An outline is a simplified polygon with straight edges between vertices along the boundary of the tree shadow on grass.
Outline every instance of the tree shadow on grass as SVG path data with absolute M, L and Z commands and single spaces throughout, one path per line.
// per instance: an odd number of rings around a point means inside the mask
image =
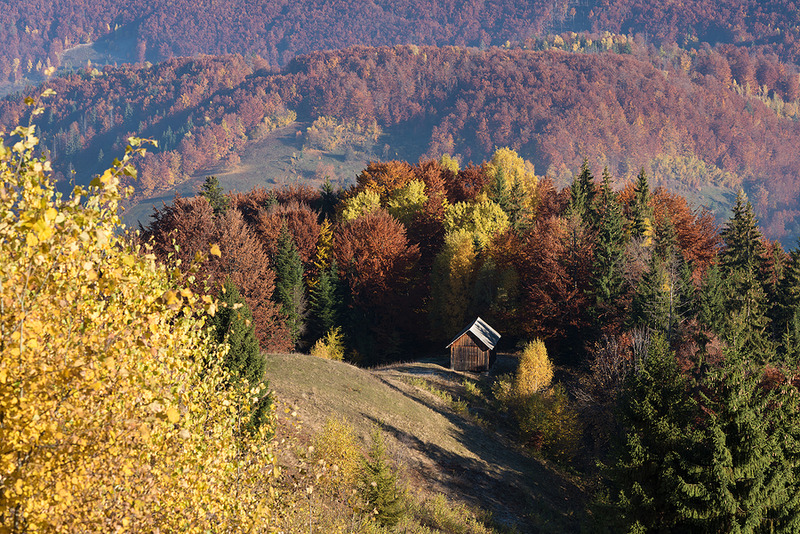
M 442 492 L 462 495 L 474 505 L 491 512 L 496 521 L 508 527 L 514 526 L 521 532 L 576 532 L 580 530 L 587 499 L 585 493 L 568 479 L 543 462 L 526 454 L 511 444 L 507 443 L 493 432 L 443 407 L 432 399 L 421 398 L 410 394 L 380 376 L 385 385 L 447 419 L 454 429 L 452 437 L 474 456 L 466 456 L 450 451 L 435 443 L 427 442 L 404 430 L 362 412 L 364 416 L 392 436 L 403 446 L 417 451 L 434 465 L 422 462 L 409 466 L 430 487 Z

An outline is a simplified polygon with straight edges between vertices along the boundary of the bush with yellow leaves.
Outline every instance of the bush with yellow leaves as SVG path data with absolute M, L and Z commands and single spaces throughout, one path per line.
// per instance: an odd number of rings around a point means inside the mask
M 543 341 L 539 339 L 535 340 L 526 344 L 523 350 L 519 366 L 515 375 L 514 386 L 516 394 L 521 398 L 527 397 L 551 385 L 553 377 L 553 366 L 548 356 L 546 347 Z
M 33 156 L 37 141 L 33 126 L 15 128 L 10 136 L 19 140 L 8 147 L 0 137 L 0 422 L 0 532 L 56 531 L 236 531 L 269 524 L 272 477 L 277 475 L 266 432 L 251 435 L 240 430 L 258 393 L 246 384 L 222 388 L 226 375 L 217 363 L 223 360 L 225 347 L 211 342 L 202 316 L 214 309 L 213 299 L 194 294 L 174 275 L 120 237 L 121 226 L 117 208 L 121 197 L 120 176 L 135 174 L 130 158 L 145 151 L 141 140 L 132 138 L 122 161 L 93 180 L 88 188 L 78 187 L 66 198 L 54 191 L 49 162 Z
M 360 472 L 362 457 L 361 448 L 353 427 L 342 419 L 332 418 L 327 420 L 321 433 L 314 438 L 314 458 L 330 468 L 333 473 L 323 482 L 333 490 L 339 491 L 352 489 L 356 483 Z
M 334 327 L 327 332 L 323 337 L 316 341 L 310 352 L 310 354 L 316 357 L 339 361 L 343 361 L 345 347 L 340 327 Z

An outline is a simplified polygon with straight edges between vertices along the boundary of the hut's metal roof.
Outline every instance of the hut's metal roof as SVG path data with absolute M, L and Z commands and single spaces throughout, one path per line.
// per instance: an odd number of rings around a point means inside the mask
M 472 323 L 463 330 L 445 347 L 448 348 L 467 332 L 471 333 L 478 340 L 486 346 L 488 350 L 493 350 L 501 337 L 501 335 L 483 320 L 479 316 Z

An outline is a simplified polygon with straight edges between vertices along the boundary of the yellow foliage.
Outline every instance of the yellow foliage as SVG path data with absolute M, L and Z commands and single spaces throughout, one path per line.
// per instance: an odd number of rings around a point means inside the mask
M 466 230 L 456 230 L 445 235 L 445 242 L 441 251 L 435 259 L 432 273 L 431 302 L 431 321 L 434 331 L 440 332 L 444 339 L 456 334 L 463 324 L 471 290 L 474 283 L 477 266 L 478 255 L 475 249 L 473 234 Z
M 363 457 L 359 444 L 352 426 L 342 419 L 328 419 L 322 431 L 314 440 L 314 459 L 322 462 L 327 468 L 327 476 L 320 480 L 326 488 L 337 493 L 354 488 L 360 474 Z
M 344 122 L 329 116 L 320 116 L 306 131 L 306 142 L 312 148 L 328 151 L 334 151 L 348 146 L 353 147 L 364 148 L 374 144 L 383 132 L 375 121 L 365 125 L 360 124 L 354 121 Z
M 460 169 L 458 160 L 454 158 L 448 154 L 443 154 L 440 160 L 440 164 L 444 169 L 448 169 L 454 173 L 458 173 Z
M 420 180 L 411 180 L 408 184 L 390 192 L 386 207 L 387 211 L 399 221 L 404 224 L 408 224 L 413 219 L 414 215 L 422 209 L 428 198 L 425 194 L 425 184 Z
M 312 356 L 339 361 L 343 361 L 344 351 L 344 345 L 340 327 L 335 327 L 327 332 L 323 337 L 316 341 L 310 352 Z
M 144 152 L 141 141 L 133 137 L 120 165 L 99 175 L 88 188 L 77 187 L 67 199 L 55 193 L 47 161 L 34 158 L 34 127 L 19 127 L 11 134 L 20 140 L 8 148 L 0 138 L 0 419 L 0 531 L 106 532 L 119 530 L 196 532 L 246 530 L 269 521 L 272 495 L 268 489 L 275 471 L 265 433 L 254 436 L 239 431 L 239 421 L 246 421 L 254 393 L 243 387 L 224 387 L 225 377 L 219 365 L 226 349 L 211 343 L 202 316 L 214 302 L 185 289 L 174 276 L 120 237 L 120 176 L 136 174 L 129 159 Z
M 486 199 L 479 202 L 458 202 L 448 207 L 445 214 L 444 227 L 446 232 L 451 233 L 461 230 L 471 233 L 476 244 L 483 248 L 487 246 L 492 237 L 508 229 L 510 224 L 507 214 L 493 201 Z
M 506 182 L 506 193 L 510 194 L 515 186 L 521 195 L 520 206 L 523 210 L 532 210 L 536 204 L 536 190 L 538 183 L 533 164 L 522 158 L 513 150 L 507 147 L 497 149 L 490 160 L 486 165 L 486 174 L 489 179 L 486 183 L 493 184 L 498 174 L 502 169 Z
M 520 397 L 526 397 L 548 387 L 551 383 L 553 376 L 553 367 L 552 363 L 548 357 L 546 348 L 543 341 L 536 339 L 534 341 L 527 343 L 523 351 L 520 363 L 515 376 L 515 386 L 516 394 Z
M 329 219 L 326 217 L 320 225 L 320 233 L 317 241 L 315 255 L 313 262 L 315 272 L 308 282 L 309 289 L 314 289 L 319 282 L 320 273 L 326 270 L 330 267 L 333 253 L 333 242 L 334 238 L 332 225 Z
M 581 427 L 577 412 L 571 404 L 563 386 L 558 384 L 550 389 L 531 395 L 524 400 L 518 409 L 518 416 L 520 431 L 525 439 L 539 448 L 550 458 L 560 461 L 567 461 L 577 452 L 581 433 Z
M 359 217 L 373 212 L 380 209 L 380 196 L 376 191 L 369 189 L 365 189 L 355 196 L 344 201 L 341 218 L 345 222 L 351 221 Z

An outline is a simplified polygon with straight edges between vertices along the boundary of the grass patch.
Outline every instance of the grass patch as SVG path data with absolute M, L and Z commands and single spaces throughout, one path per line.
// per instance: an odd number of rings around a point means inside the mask
M 489 387 L 483 379 L 455 372 L 434 363 L 409 363 L 367 370 L 344 363 L 300 354 L 267 355 L 266 375 L 277 399 L 297 411 L 303 430 L 311 436 L 321 432 L 331 418 L 345 420 L 352 428 L 361 449 L 366 450 L 370 434 L 377 423 L 384 435 L 388 458 L 397 466 L 408 495 L 413 495 L 411 516 L 400 520 L 394 531 L 404 532 L 515 532 L 578 532 L 588 498 L 578 484 L 553 465 L 527 455 L 514 443 L 481 425 L 477 413 L 494 424 L 498 418 L 490 403 Z M 463 525 L 449 530 L 445 508 L 453 509 Z M 373 532 L 391 532 L 383 527 L 363 526 Z M 449 504 L 433 500 L 441 493 Z M 336 436 L 329 427 L 329 440 Z M 472 415 L 465 417 L 466 405 Z

